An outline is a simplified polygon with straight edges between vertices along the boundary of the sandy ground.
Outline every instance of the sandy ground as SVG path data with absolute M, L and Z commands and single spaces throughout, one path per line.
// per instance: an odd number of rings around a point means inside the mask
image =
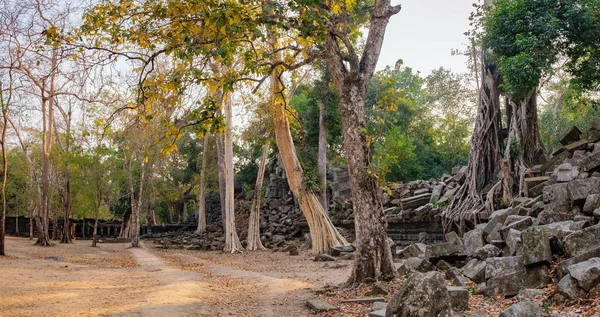
M 0 257 L 0 316 L 223 316 L 308 316 L 312 314 L 305 306 L 306 300 L 315 296 L 313 290 L 329 285 L 339 285 L 349 276 L 351 261 L 337 261 L 337 268 L 324 268 L 322 263 L 313 262 L 309 253 L 305 252 L 293 257 L 286 254 L 266 251 L 237 254 L 215 252 L 176 250 L 164 251 L 155 249 L 146 241 L 143 248 L 130 249 L 127 244 L 101 244 L 96 248 L 90 247 L 90 241 L 80 241 L 67 245 L 59 244 L 45 248 L 32 245 L 32 241 L 25 238 L 7 237 L 7 257 Z

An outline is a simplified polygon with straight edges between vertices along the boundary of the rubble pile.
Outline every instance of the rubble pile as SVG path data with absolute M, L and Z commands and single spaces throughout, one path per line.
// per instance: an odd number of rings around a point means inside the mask
M 220 227 L 221 226 L 209 225 L 207 227 L 207 231 L 201 234 L 191 231 L 177 231 L 149 234 L 141 238 L 154 241 L 154 247 L 158 249 L 177 249 L 213 251 L 218 250 L 223 250 L 225 242 L 225 238 Z
M 544 288 L 550 283 L 557 285 L 552 299 L 558 302 L 573 299 L 584 298 L 592 289 L 600 287 L 600 164 L 600 117 L 588 132 L 583 133 L 574 127 L 566 131 L 561 138 L 562 147 L 554 152 L 545 164 L 532 167 L 526 178 L 521 197 L 515 198 L 510 208 L 495 211 L 486 217 L 487 222 L 481 223 L 460 237 L 454 232 L 446 233 L 444 242 L 430 245 L 415 242 L 396 254 L 401 259 L 395 264 L 399 274 L 408 274 L 415 271 L 422 273 L 441 270 L 453 284 L 453 291 L 466 293 L 471 282 L 478 284 L 473 290 L 475 294 L 514 296 L 521 292 Z M 515 316 L 512 311 L 521 310 L 539 311 L 539 307 L 526 300 L 503 312 L 502 316 Z M 402 203 L 402 197 L 397 195 L 393 199 Z M 416 274 L 410 278 L 423 279 L 422 275 Z M 417 191 L 413 191 L 410 195 L 417 197 Z M 408 188 L 399 191 L 409 193 Z M 388 315 L 392 313 L 388 304 Z

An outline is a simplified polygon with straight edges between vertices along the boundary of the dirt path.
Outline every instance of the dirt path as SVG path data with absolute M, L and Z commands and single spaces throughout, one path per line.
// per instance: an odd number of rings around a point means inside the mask
M 126 244 L 102 244 L 97 248 L 89 248 L 89 241 L 78 241 L 69 245 L 58 244 L 50 248 L 34 247 L 31 240 L 19 238 L 7 238 L 7 252 L 10 256 L 0 258 L 0 316 L 224 316 L 307 316 L 311 314 L 304 306 L 306 299 L 313 296 L 311 288 L 341 282 L 347 275 L 345 270 L 330 270 L 323 268 L 321 264 L 310 261 L 310 255 L 294 257 L 281 253 L 264 252 L 235 255 L 212 252 L 188 251 L 157 251 L 147 244 L 141 249 L 129 249 Z

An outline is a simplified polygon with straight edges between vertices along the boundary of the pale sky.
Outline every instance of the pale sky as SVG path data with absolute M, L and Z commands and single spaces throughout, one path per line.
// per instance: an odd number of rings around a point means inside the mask
M 424 75 L 428 75 L 432 69 L 442 66 L 449 68 L 456 72 L 466 72 L 466 57 L 451 55 L 451 49 L 464 49 L 468 39 L 463 33 L 469 29 L 469 23 L 468 18 L 473 9 L 472 4 L 474 0 L 392 0 L 392 4 L 402 4 L 402 10 L 390 19 L 387 29 L 377 69 L 381 69 L 388 65 L 393 66 L 398 59 L 403 59 L 405 65 L 419 71 Z

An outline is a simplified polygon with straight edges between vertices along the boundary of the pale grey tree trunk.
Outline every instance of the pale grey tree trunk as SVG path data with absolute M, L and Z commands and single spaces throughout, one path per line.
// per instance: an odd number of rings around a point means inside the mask
M 319 198 L 320 203 L 325 211 L 328 211 L 327 194 L 327 160 L 326 156 L 327 138 L 327 132 L 325 116 L 326 116 L 326 108 L 325 104 L 322 100 L 320 103 L 319 120 L 319 128 L 318 151 L 318 170 L 320 178 L 320 182 L 321 192 Z

